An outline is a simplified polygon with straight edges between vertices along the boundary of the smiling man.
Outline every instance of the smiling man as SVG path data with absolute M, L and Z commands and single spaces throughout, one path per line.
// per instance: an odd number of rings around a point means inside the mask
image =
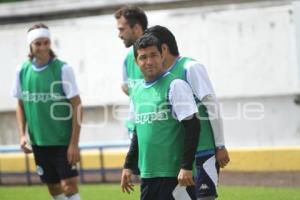
M 161 44 L 155 36 L 151 35 L 145 35 L 138 39 L 134 46 L 134 54 L 137 62 L 144 76 L 144 81 L 134 88 L 134 94 L 132 97 L 130 118 L 135 124 L 135 130 L 130 148 L 126 158 L 121 180 L 122 191 L 130 193 L 133 189 L 131 181 L 131 167 L 137 159 L 141 175 L 141 200 L 172 200 L 183 196 L 187 199 L 195 199 L 195 190 L 192 175 L 192 166 L 199 136 L 200 124 L 196 117 L 197 111 L 197 107 L 193 97 L 193 93 L 187 83 L 175 77 L 170 73 L 165 71 L 163 67 L 163 60 Z
M 46 25 L 42 24 L 36 24 L 29 29 L 27 35 L 27 41 L 30 49 L 29 60 L 25 61 L 17 70 L 12 93 L 18 100 L 16 111 L 20 140 L 21 149 L 26 153 L 30 153 L 33 151 L 37 172 L 43 182 L 47 184 L 48 189 L 54 200 L 80 200 L 80 196 L 78 192 L 78 183 L 77 179 L 78 173 L 76 167 L 80 157 L 79 150 L 79 141 L 81 114 L 81 101 L 72 68 L 64 62 L 56 58 L 55 54 L 51 49 L 50 31 Z M 26 132 L 29 134 L 30 142 L 27 141 Z M 31 149 L 29 144 L 33 145 Z
M 195 157 L 195 177 L 197 200 L 214 200 L 217 196 L 217 190 L 219 171 L 220 167 L 225 167 L 230 161 L 229 155 L 225 146 L 224 135 L 221 114 L 214 90 L 205 68 L 202 64 L 192 58 L 180 56 L 175 36 L 173 34 L 168 28 L 157 25 L 147 29 L 144 34 L 152 34 L 158 38 L 162 44 L 164 59 L 164 68 L 175 76 L 187 82 L 190 86 L 194 94 L 194 97 L 198 107 L 198 117 L 200 119 L 201 128 L 197 151 Z

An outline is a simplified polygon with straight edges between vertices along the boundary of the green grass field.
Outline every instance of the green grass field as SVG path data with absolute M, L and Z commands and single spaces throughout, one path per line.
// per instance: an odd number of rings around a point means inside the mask
M 279 188 L 257 187 L 223 187 L 225 186 L 219 188 L 219 196 L 218 200 L 288 200 L 300 200 L 300 188 Z M 139 200 L 139 187 L 135 186 L 136 190 L 132 195 L 124 194 L 120 191 L 119 185 L 113 184 L 96 184 L 94 185 L 81 185 L 80 189 L 82 200 Z M 47 192 L 46 187 L 42 186 L 0 186 L 0 200 L 44 200 L 51 199 Z

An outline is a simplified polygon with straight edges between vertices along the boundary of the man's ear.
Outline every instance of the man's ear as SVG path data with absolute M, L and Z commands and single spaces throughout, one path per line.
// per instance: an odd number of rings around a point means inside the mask
M 132 28 L 133 31 L 135 35 L 143 35 L 143 31 L 141 25 L 139 24 L 135 24 Z
M 161 47 L 162 49 L 162 54 L 164 58 L 169 51 L 169 48 L 168 47 L 164 42 Z
M 136 64 L 140 67 L 138 63 L 138 56 L 137 58 L 136 56 L 134 60 Z
M 169 50 L 168 46 L 164 43 L 162 45 L 162 52 L 164 53 Z

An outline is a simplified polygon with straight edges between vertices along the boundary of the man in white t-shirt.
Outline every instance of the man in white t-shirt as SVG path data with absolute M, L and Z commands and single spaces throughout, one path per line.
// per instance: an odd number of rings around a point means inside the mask
M 149 27 L 145 32 L 145 34 L 153 34 L 162 42 L 162 46 L 164 58 L 164 64 L 165 70 L 186 81 L 191 87 L 197 102 L 201 126 L 200 139 L 198 145 L 195 161 L 196 167 L 196 186 L 197 198 L 200 200 L 213 200 L 217 195 L 216 186 L 217 188 L 219 167 L 225 167 L 228 163 L 230 159 L 227 151 L 225 147 L 222 119 L 220 115 L 220 109 L 211 83 L 205 68 L 203 65 L 191 58 L 179 56 L 179 53 L 175 37 L 166 27 L 158 26 Z
M 37 171 L 41 181 L 47 185 L 49 192 L 54 200 L 80 200 L 78 188 L 78 172 L 76 167 L 80 157 L 79 142 L 81 115 L 81 101 L 72 68 L 64 62 L 57 58 L 51 48 L 50 32 L 47 26 L 43 24 L 35 24 L 28 30 L 27 37 L 29 48 L 30 46 L 29 60 L 25 61 L 17 70 L 12 91 L 12 95 L 18 99 L 16 113 L 20 139 L 20 145 L 25 154 L 33 152 Z M 27 140 L 26 133 L 29 135 L 30 142 Z

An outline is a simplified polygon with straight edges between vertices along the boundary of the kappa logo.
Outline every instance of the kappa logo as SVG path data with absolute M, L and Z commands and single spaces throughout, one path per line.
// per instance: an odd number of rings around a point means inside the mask
M 36 167 L 37 174 L 40 176 L 44 175 L 44 171 L 42 167 L 38 165 Z
M 22 94 L 22 99 L 23 101 L 34 102 L 42 102 L 55 101 L 64 99 L 66 98 L 58 93 L 31 93 L 28 91 L 23 91 Z
M 155 121 L 163 121 L 168 120 L 168 112 L 166 111 L 161 111 L 157 112 L 150 112 L 146 113 L 136 114 L 135 121 L 138 124 L 144 124 L 146 123 L 150 124 Z
M 201 190 L 208 190 L 209 188 L 207 184 L 201 184 L 200 189 Z
M 77 166 L 76 165 L 72 165 L 71 168 L 71 170 L 76 170 L 77 168 Z

